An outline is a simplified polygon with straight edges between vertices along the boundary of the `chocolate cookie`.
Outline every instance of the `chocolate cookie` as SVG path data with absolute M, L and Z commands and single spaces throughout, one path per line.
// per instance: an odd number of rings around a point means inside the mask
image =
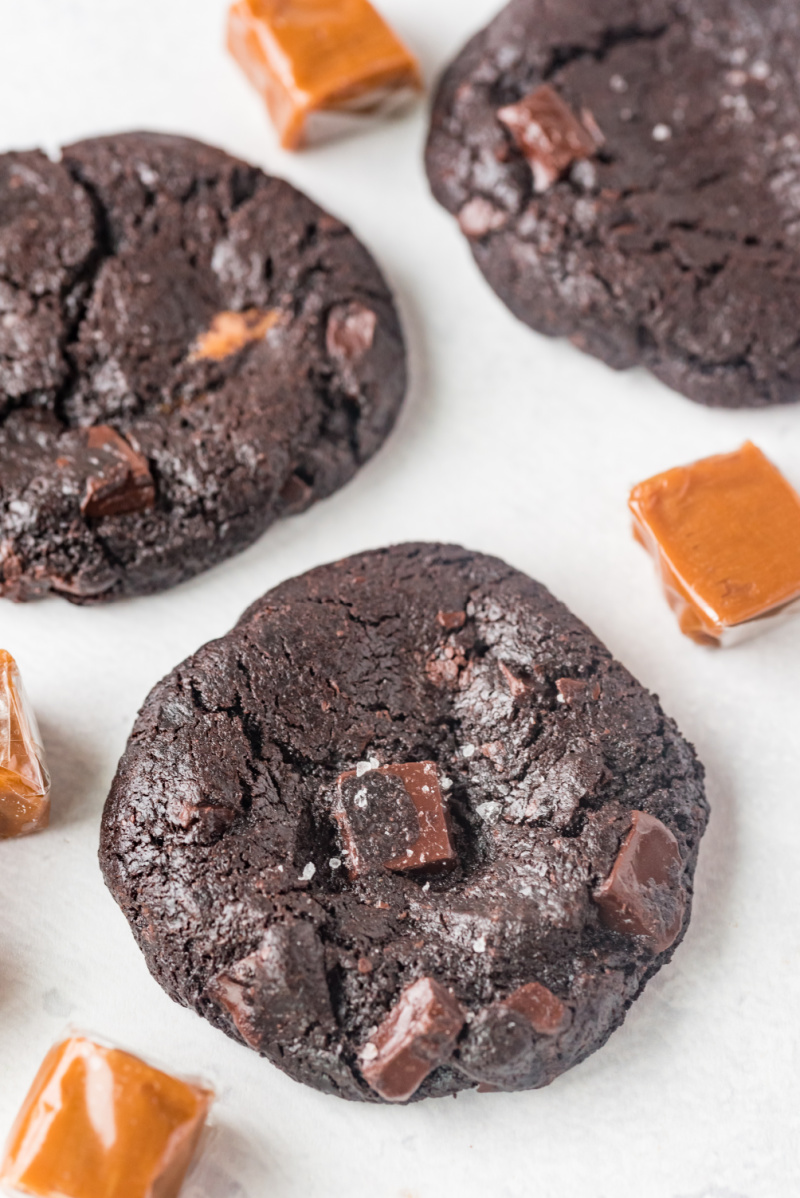
M 515 0 L 469 43 L 444 75 L 435 100 L 426 165 L 435 196 L 457 218 L 483 274 L 515 315 L 542 333 L 565 337 L 617 369 L 643 364 L 670 386 L 702 404 L 733 407 L 783 403 L 800 399 L 800 348 L 796 312 L 800 281 L 800 29 L 794 0 L 605 0 L 601 5 L 547 0 Z
M 695 862 L 708 811 L 696 755 L 653 699 L 570 612 L 537 583 L 495 559 L 450 546 L 420 544 L 366 553 L 289 580 L 253 605 L 227 637 L 207 645 L 153 689 L 139 716 L 104 811 L 100 856 L 106 882 L 126 915 L 153 974 L 169 994 L 304 1083 L 352 1100 L 395 1101 L 450 1094 L 478 1085 L 509 1090 L 541 1087 L 603 1045 L 648 980 L 670 956 L 688 924 Z
M 348 229 L 287 184 L 198 141 L 137 132 L 68 146 L 58 164 L 37 152 L 0 155 L 0 593 L 21 601 L 54 591 L 79 604 L 158 590 L 182 581 L 247 546 L 277 517 L 302 510 L 342 486 L 377 449 L 392 427 L 406 387 L 405 351 L 393 300 L 373 260 Z

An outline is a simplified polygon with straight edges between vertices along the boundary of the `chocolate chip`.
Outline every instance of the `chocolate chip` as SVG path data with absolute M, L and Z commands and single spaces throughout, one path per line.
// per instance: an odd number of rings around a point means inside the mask
M 411 1098 L 429 1074 L 452 1055 L 456 1039 L 465 1021 L 464 1012 L 455 997 L 433 978 L 423 977 L 402 991 L 398 1002 L 360 1053 L 360 1065 L 363 1076 L 372 1089 L 388 1102 L 402 1102 Z
M 513 698 L 518 699 L 522 698 L 530 692 L 531 688 L 524 680 L 513 673 L 505 663 L 499 662 L 499 668 L 508 686 Z
M 76 465 L 86 476 L 85 492 L 81 502 L 81 511 L 87 518 L 100 518 L 139 512 L 153 507 L 155 503 L 155 489 L 146 458 L 138 452 L 111 427 L 101 425 L 81 431 L 82 446 L 76 455 Z
M 650 939 L 656 952 L 662 952 L 674 942 L 682 926 L 685 907 L 685 898 L 680 883 L 682 864 L 678 843 L 671 831 L 658 819 L 642 811 L 633 811 L 631 828 L 624 841 L 608 877 L 595 893 L 594 898 L 599 908 L 601 921 L 607 928 L 623 934 L 644 936 Z
M 480 1011 L 472 1021 L 458 1048 L 456 1063 L 459 1069 L 473 1080 L 500 1090 L 514 1089 L 532 1080 L 535 1084 L 537 1076 L 531 1077 L 531 1071 L 541 1072 L 536 1062 L 535 1035 L 532 1024 L 526 1016 L 500 1003 L 494 1003 Z
M 556 685 L 561 700 L 571 706 L 589 700 L 597 701 L 601 695 L 600 683 L 588 680 L 580 679 L 561 678 L 556 681 Z
M 258 949 L 218 976 L 208 987 L 213 997 L 230 1015 L 237 1030 L 248 1045 L 259 1050 L 274 1041 L 286 1042 L 303 1037 L 314 1025 L 330 1032 L 335 1027 L 324 963 L 324 950 L 312 924 L 292 919 L 282 924 L 275 924 L 267 930 Z
M 383 766 L 360 774 L 356 771 L 345 772 L 338 780 L 338 798 L 332 814 L 341 827 L 351 878 L 382 868 L 398 872 L 446 866 L 455 861 L 455 851 L 452 845 L 436 766 L 432 761 Z
M 466 613 L 463 611 L 453 611 L 449 612 L 440 610 L 437 614 L 437 621 L 440 626 L 447 631 L 457 631 L 464 627 L 466 620 Z
M 537 192 L 546 192 L 575 161 L 593 157 L 603 142 L 603 136 L 591 114 L 587 113 L 583 122 L 578 119 L 566 103 L 551 86 L 543 84 L 514 104 L 500 109 L 496 115 L 509 131 L 530 165 L 534 176 L 534 187 Z
M 532 982 L 520 987 L 505 999 L 501 1005 L 522 1015 L 527 1019 L 535 1031 L 541 1035 L 554 1035 L 563 1030 L 570 1023 L 571 1015 L 569 1008 L 546 987 L 540 983 Z
M 313 488 L 297 474 L 291 474 L 280 491 L 280 498 L 284 506 L 283 510 L 284 514 L 297 514 L 306 508 L 310 503 L 313 497 Z
M 344 305 L 338 305 L 332 309 L 328 319 L 326 334 L 326 347 L 330 356 L 344 363 L 351 364 L 358 362 L 372 346 L 378 319 L 372 310 L 356 302 Z
M 571 1010 L 544 985 L 534 982 L 521 986 L 505 999 L 483 1009 L 472 1021 L 458 1049 L 457 1066 L 469 1077 L 481 1083 L 481 1088 L 514 1089 L 538 1084 L 542 1071 L 541 1060 L 536 1045 L 536 1036 L 553 1037 L 568 1027 L 572 1016 Z

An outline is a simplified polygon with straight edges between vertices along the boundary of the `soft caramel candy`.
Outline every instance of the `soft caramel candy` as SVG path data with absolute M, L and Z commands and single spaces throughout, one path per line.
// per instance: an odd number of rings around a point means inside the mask
M 708 458 L 688 466 L 672 469 L 636 486 L 629 497 L 636 536 L 655 559 L 667 597 L 685 634 L 702 643 L 719 643 L 730 638 L 730 632 L 752 626 L 753 622 L 783 612 L 800 596 L 800 497 L 757 447 L 748 442 L 737 452 Z
M 33 711 L 25 695 L 16 663 L 9 653 L 0 649 L 0 839 L 22 836 L 48 827 L 50 807 L 50 780 L 45 766 L 41 739 Z
M 309 139 L 309 119 L 315 114 L 362 114 L 389 111 L 402 105 L 422 87 L 418 63 L 367 0 L 235 0 L 229 12 L 227 46 L 265 102 L 285 148 L 294 149 Z
M 173 1198 L 177 1196 L 198 1143 L 213 1097 L 211 1092 L 158 1071 L 137 1058 L 119 1050 L 102 1046 L 77 1036 L 58 1045 L 47 1055 L 12 1129 L 0 1173 L 0 1182 L 20 1193 L 45 1198 Z

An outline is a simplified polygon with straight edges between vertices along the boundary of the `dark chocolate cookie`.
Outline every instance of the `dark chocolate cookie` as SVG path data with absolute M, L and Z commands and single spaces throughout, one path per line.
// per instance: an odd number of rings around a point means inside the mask
M 305 508 L 343 485 L 386 438 L 405 394 L 406 372 L 403 338 L 391 296 L 372 258 L 346 227 L 287 184 L 200 142 L 157 134 L 135 133 L 86 141 L 67 148 L 58 164 L 37 152 L 0 155 L 0 593 L 21 601 L 54 591 L 76 602 L 95 602 L 169 587 L 247 546 L 276 518 Z
M 655 700 L 564 607 L 537 583 L 495 559 L 450 546 L 421 544 L 366 553 L 290 580 L 254 604 L 227 636 L 202 648 L 154 689 L 138 718 L 106 806 L 100 843 L 103 872 L 156 978 L 171 996 L 265 1056 L 297 1080 L 349 1099 L 397 1101 L 450 1094 L 477 1085 L 513 1090 L 543 1086 L 603 1044 L 649 979 L 670 956 L 688 924 L 696 856 L 707 818 L 702 766 Z
M 795 0 L 515 0 L 469 43 L 445 74 L 435 100 L 426 165 L 435 196 L 457 218 L 483 274 L 516 316 L 543 333 L 565 337 L 617 369 L 642 364 L 669 385 L 702 404 L 733 407 L 782 403 L 800 399 L 800 340 L 797 324 L 800 267 L 800 26 Z

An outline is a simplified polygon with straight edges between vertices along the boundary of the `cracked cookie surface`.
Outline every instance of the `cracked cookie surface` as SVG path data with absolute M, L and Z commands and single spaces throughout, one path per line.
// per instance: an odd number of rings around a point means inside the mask
M 352 1100 L 381 1100 L 364 1076 L 382 1063 L 372 1039 L 416 983 L 453 996 L 461 1011 L 415 1097 L 442 1096 L 477 1085 L 521 1090 L 545 1085 L 605 1043 L 647 981 L 669 958 L 688 924 L 697 851 L 707 818 L 702 766 L 658 703 L 545 588 L 500 561 L 453 546 L 418 544 L 366 553 L 287 581 L 253 605 L 229 634 L 203 648 L 154 688 L 138 717 L 104 811 L 100 852 L 105 881 L 128 919 L 153 975 L 169 994 L 303 1083 Z M 447 806 L 454 861 L 426 871 L 388 862 L 384 868 L 348 869 L 338 807 L 340 777 L 377 778 L 379 766 L 432 762 Z M 610 927 L 598 904 L 611 892 L 626 905 L 637 820 L 646 833 L 656 831 L 677 864 L 670 881 L 668 934 L 656 942 L 641 921 Z M 380 792 L 385 811 L 401 790 L 385 776 L 354 799 L 368 832 L 371 797 Z
M 640 364 L 695 401 L 715 406 L 761 406 L 800 399 L 800 345 L 795 314 L 800 275 L 800 18 L 792 0 L 606 0 L 600 5 L 547 0 L 515 0 L 459 54 L 440 82 L 426 155 L 429 179 L 437 199 L 458 218 L 479 267 L 513 313 L 542 334 L 570 337 L 576 345 L 618 369 Z M 498 114 L 546 83 L 603 138 L 595 156 L 578 161 L 548 188 L 537 194 L 532 168 Z
M 0 155 L 0 594 L 21 600 L 55 592 L 81 604 L 159 590 L 186 579 L 250 544 L 277 517 L 301 510 L 342 486 L 378 448 L 392 427 L 407 386 L 404 343 L 392 298 L 373 259 L 347 228 L 286 183 L 202 143 L 161 134 L 137 133 L 93 139 L 66 148 L 57 164 L 36 151 Z

